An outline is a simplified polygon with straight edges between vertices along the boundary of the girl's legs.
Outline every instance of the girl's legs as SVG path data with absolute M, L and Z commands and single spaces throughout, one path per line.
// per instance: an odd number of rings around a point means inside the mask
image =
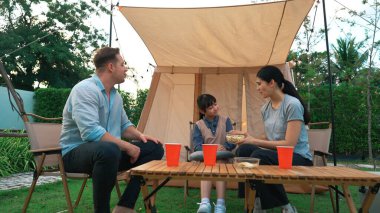
M 216 185 L 217 199 L 223 199 L 223 201 L 225 197 L 226 183 L 225 181 L 216 181 Z
M 211 194 L 212 182 L 210 181 L 201 181 L 200 189 L 201 193 L 201 202 L 198 210 L 197 213 L 211 213 L 210 195 Z
M 201 181 L 201 198 L 204 199 L 202 198 L 206 198 L 210 199 L 211 190 L 212 186 L 212 182 L 210 181 Z

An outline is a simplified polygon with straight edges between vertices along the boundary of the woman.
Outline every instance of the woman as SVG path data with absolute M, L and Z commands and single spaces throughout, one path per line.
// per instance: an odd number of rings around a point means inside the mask
M 257 91 L 265 98 L 270 98 L 269 102 L 262 107 L 261 112 L 265 127 L 265 134 L 259 137 L 254 137 L 246 134 L 246 138 L 239 142 L 239 146 L 235 154 L 240 157 L 253 157 L 261 159 L 259 165 L 278 165 L 278 159 L 276 146 L 294 146 L 293 165 L 312 166 L 312 156 L 309 150 L 308 138 L 305 124 L 309 122 L 310 118 L 307 110 L 304 106 L 303 102 L 292 83 L 284 79 L 284 76 L 278 68 L 273 66 L 264 66 L 257 74 Z M 260 210 L 270 209 L 276 207 L 281 207 L 284 212 L 296 212 L 295 207 L 290 204 L 284 189 L 283 185 L 276 184 L 257 184 L 256 189 L 257 193 L 255 205 L 255 211 L 260 213 Z

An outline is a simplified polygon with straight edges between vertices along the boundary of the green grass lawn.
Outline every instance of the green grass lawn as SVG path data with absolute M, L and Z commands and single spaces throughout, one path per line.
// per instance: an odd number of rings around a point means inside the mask
M 200 202 L 199 189 L 190 189 L 186 204 L 183 199 L 183 188 L 169 187 L 164 187 L 158 192 L 156 204 L 159 213 L 179 213 L 196 212 L 198 207 L 197 202 Z M 48 184 L 37 186 L 28 208 L 28 212 L 58 212 L 66 209 L 66 203 L 61 181 L 56 183 Z M 0 212 L 20 212 L 22 208 L 24 200 L 27 194 L 28 188 L 16 190 L 0 191 Z M 244 199 L 237 198 L 237 190 L 227 190 L 226 198 L 227 212 L 244 212 Z M 93 212 L 92 191 L 92 186 L 90 181 L 84 191 L 81 201 L 75 212 Z M 296 206 L 299 213 L 304 213 L 309 212 L 310 199 L 310 195 L 288 194 L 289 198 L 292 204 Z M 332 207 L 327 193 L 316 195 L 315 208 L 315 212 L 325 213 L 332 212 Z M 69 180 L 69 185 L 73 201 L 80 187 L 81 182 L 77 180 Z M 360 195 L 358 192 L 358 187 L 351 187 L 352 196 L 357 207 L 359 207 Z M 344 199 L 340 199 L 340 212 L 349 212 Z M 145 212 L 140 195 L 136 208 L 137 212 Z M 112 194 L 111 206 L 115 205 L 117 201 L 117 195 L 115 190 Z M 215 203 L 215 190 L 213 190 L 212 199 Z M 120 185 L 122 189 L 126 186 L 122 182 Z M 275 212 L 280 212 L 279 208 L 272 211 Z

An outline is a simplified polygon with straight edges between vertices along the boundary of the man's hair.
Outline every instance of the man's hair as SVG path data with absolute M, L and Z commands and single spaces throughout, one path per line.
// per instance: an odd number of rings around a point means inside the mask
M 93 60 L 93 62 L 97 70 L 101 68 L 108 63 L 116 60 L 116 55 L 120 54 L 120 52 L 119 48 L 104 47 L 99 49 L 98 49 L 95 54 Z

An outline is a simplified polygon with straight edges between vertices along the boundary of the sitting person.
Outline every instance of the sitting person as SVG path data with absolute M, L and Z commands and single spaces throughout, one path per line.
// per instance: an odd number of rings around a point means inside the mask
M 111 193 L 115 183 L 118 171 L 126 170 L 153 160 L 158 160 L 162 158 L 164 151 L 160 141 L 144 134 L 137 130 L 128 118 L 124 109 L 122 98 L 113 85 L 124 82 L 127 70 L 124 60 L 121 56 L 118 48 L 105 47 L 97 51 L 93 60 L 96 70 L 95 75 L 78 83 L 72 90 L 63 110 L 63 124 L 60 141 L 65 169 L 66 172 L 81 173 L 88 173 L 92 176 L 94 212 L 105 213 L 110 212 L 110 203 Z M 132 213 L 139 194 L 141 177 L 132 177 L 113 212 Z M 121 139 L 122 137 L 131 140 L 138 140 L 138 142 L 128 142 Z
M 260 159 L 260 165 L 278 165 L 278 158 L 276 146 L 294 146 L 293 165 L 312 166 L 312 156 L 309 150 L 309 146 L 306 125 L 310 121 L 310 117 L 301 98 L 292 83 L 284 79 L 284 76 L 278 68 L 273 66 L 264 66 L 257 74 L 257 91 L 265 98 L 269 98 L 269 102 L 262 107 L 261 112 L 265 128 L 265 134 L 259 137 L 253 137 L 247 134 L 244 140 L 237 142 L 238 148 L 235 154 L 240 157 L 252 157 Z M 290 204 L 283 186 L 279 184 L 267 184 L 257 183 L 256 190 L 255 212 L 265 212 L 266 209 L 270 209 L 276 207 L 281 207 L 283 212 L 293 213 L 298 211 Z M 242 190 L 241 183 L 238 190 Z
M 202 120 L 197 121 L 195 125 L 192 142 L 193 142 L 194 151 L 190 156 L 190 160 L 203 161 L 202 144 L 218 144 L 217 159 L 219 161 L 225 161 L 234 156 L 231 150 L 235 149 L 235 145 L 230 143 L 226 142 L 226 133 L 233 130 L 231 120 L 227 117 L 218 115 L 219 107 L 216 102 L 216 98 L 209 94 L 202 94 L 197 99 L 197 104 L 200 112 L 203 116 Z M 210 194 L 212 185 L 212 181 L 201 181 L 201 201 L 200 206 L 197 212 L 200 213 L 211 213 Z M 226 182 L 222 181 L 216 181 L 217 201 L 215 208 L 215 213 L 222 213 L 226 212 L 225 202 L 224 198 L 225 196 Z

